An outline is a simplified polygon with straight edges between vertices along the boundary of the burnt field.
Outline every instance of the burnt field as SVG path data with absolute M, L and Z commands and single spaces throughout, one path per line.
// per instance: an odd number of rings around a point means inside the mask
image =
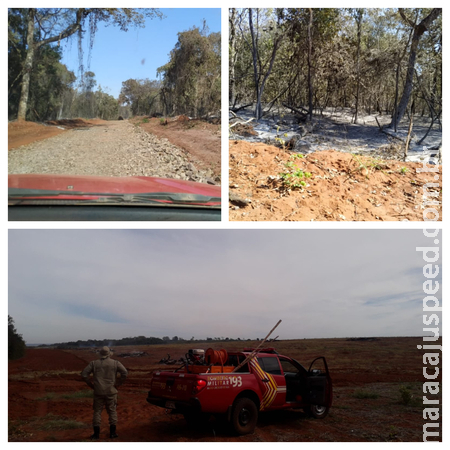
M 326 356 L 334 387 L 333 405 L 328 416 L 322 420 L 310 419 L 303 411 L 293 410 L 260 414 L 255 434 L 239 437 L 234 436 L 223 422 L 213 420 L 201 430 L 193 430 L 188 427 L 182 415 L 173 414 L 145 402 L 153 371 L 163 368 L 177 368 L 158 363 L 168 354 L 175 359 L 182 357 L 191 348 L 241 349 L 245 346 L 256 346 L 255 342 L 203 343 L 156 346 L 116 347 L 113 358 L 120 360 L 129 371 L 128 379 L 120 389 L 118 404 L 118 441 L 213 442 L 359 441 L 422 441 L 422 429 L 424 422 L 422 417 L 423 351 L 416 348 L 422 343 L 422 338 L 403 337 L 356 340 L 338 339 L 312 339 L 280 341 L 271 344 L 281 353 L 294 358 L 307 367 L 316 356 Z M 8 363 L 8 409 L 9 441 L 87 441 L 91 433 L 92 407 L 92 395 L 79 373 L 97 355 L 93 349 L 68 350 L 29 348 L 25 357 Z M 101 441 L 107 440 L 107 416 L 105 411 L 102 417 Z M 117 356 L 134 352 L 139 356 Z

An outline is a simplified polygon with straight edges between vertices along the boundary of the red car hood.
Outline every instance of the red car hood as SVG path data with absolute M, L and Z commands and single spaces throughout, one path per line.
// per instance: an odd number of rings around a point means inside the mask
M 60 198 L 64 198 L 64 192 L 70 193 L 75 192 L 94 193 L 103 195 L 114 194 L 165 193 L 179 193 L 199 195 L 220 198 L 221 196 L 221 190 L 220 186 L 181 180 L 152 177 L 115 177 L 93 176 L 61 175 L 19 174 L 8 175 L 8 187 L 11 188 L 27 190 L 34 190 L 57 191 L 61 192 Z M 95 195 L 87 195 L 91 198 L 96 197 Z M 39 194 L 37 194 L 34 198 L 40 198 Z M 41 197 L 47 197 L 44 193 Z

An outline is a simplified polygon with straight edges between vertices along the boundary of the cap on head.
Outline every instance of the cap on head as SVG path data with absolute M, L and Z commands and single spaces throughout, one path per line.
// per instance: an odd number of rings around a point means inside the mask
M 109 348 L 110 347 L 105 346 L 100 350 L 100 354 L 101 358 L 105 358 L 111 356 L 111 352 Z

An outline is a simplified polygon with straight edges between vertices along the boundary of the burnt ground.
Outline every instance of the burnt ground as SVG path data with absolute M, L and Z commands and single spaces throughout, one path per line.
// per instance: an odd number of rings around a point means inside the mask
M 316 151 L 305 155 L 263 143 L 253 143 L 240 140 L 230 140 L 229 179 L 230 196 L 229 213 L 229 221 L 423 221 L 425 208 L 423 196 L 425 183 L 438 183 L 438 188 L 432 187 L 427 190 L 434 192 L 433 200 L 440 201 L 439 205 L 433 206 L 438 212 L 440 221 L 442 217 L 442 166 L 436 166 L 437 173 L 417 173 L 416 169 L 423 167 L 421 162 L 404 162 L 398 160 L 331 150 Z M 433 215 L 428 215 L 428 219 L 434 219 Z
M 120 388 L 118 410 L 118 441 L 147 442 L 275 442 L 298 441 L 357 441 L 361 442 L 422 441 L 422 403 L 423 369 L 422 352 L 415 347 L 422 343 L 422 338 L 401 337 L 357 340 L 337 339 L 308 339 L 276 342 L 271 344 L 281 353 L 293 357 L 307 367 L 316 356 L 326 355 L 334 386 L 334 402 L 329 414 L 324 420 L 311 419 L 302 411 L 284 411 L 261 414 L 254 434 L 240 437 L 233 436 L 224 423 L 212 421 L 200 430 L 189 429 L 181 415 L 171 414 L 161 408 L 148 404 L 145 400 L 153 372 L 159 368 L 174 368 L 157 363 L 170 352 L 172 358 L 182 357 L 193 344 L 157 346 L 117 347 L 116 354 L 134 351 L 145 351 L 146 355 L 139 357 L 116 357 L 130 370 L 127 382 Z M 9 441 L 57 441 L 72 442 L 87 441 L 91 433 L 92 407 L 91 393 L 80 377 L 80 373 L 90 360 L 98 358 L 93 349 L 66 350 L 31 348 L 24 357 L 8 364 L 8 409 Z M 257 344 L 251 342 L 212 343 L 213 348 L 240 349 Z M 101 431 L 101 441 L 107 440 L 107 425 Z M 196 343 L 194 347 L 207 349 L 209 345 Z M 107 424 L 107 415 L 103 412 L 103 423 Z

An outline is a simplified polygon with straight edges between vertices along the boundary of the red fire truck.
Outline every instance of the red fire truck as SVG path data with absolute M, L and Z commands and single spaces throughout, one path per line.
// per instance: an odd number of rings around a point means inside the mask
M 292 408 L 300 408 L 316 418 L 323 418 L 327 415 L 332 403 L 332 383 L 325 357 L 317 357 L 307 369 L 294 359 L 278 354 L 274 348 L 258 349 L 245 349 L 241 352 L 228 352 L 224 350 L 190 350 L 186 355 L 185 364 L 175 371 L 158 371 L 154 373 L 147 399 L 149 403 L 184 414 L 187 421 L 218 415 L 224 416 L 231 424 L 235 432 L 240 435 L 253 433 L 257 422 L 259 412 Z

